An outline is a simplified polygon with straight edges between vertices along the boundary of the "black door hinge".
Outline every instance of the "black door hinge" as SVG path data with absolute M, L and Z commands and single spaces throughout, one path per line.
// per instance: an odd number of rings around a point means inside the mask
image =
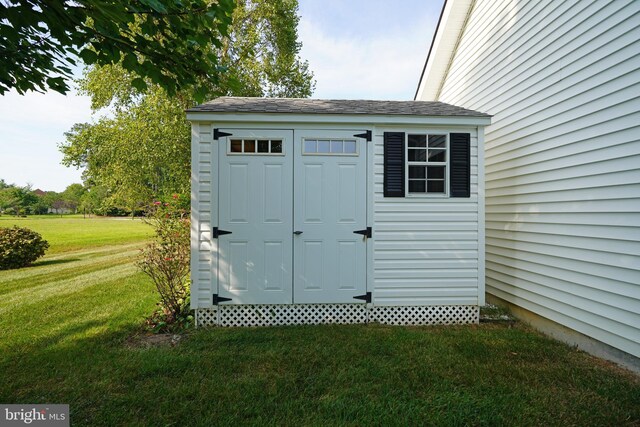
M 221 230 L 217 227 L 213 227 L 213 238 L 216 238 L 216 240 L 219 236 L 228 234 L 232 234 L 232 232 L 231 231 Z
M 212 301 L 213 305 L 217 305 L 222 302 L 229 301 L 233 300 L 230 298 L 221 297 L 217 294 L 213 294 L 213 296 Z
M 213 138 L 214 140 L 218 140 L 220 137 L 231 136 L 233 134 L 220 131 L 218 128 L 214 128 L 213 133 Z
M 363 300 L 367 303 L 371 303 L 372 301 L 372 293 L 370 292 L 366 292 L 366 294 L 362 295 L 355 296 L 352 298 L 356 299 Z
M 372 141 L 372 131 L 370 130 L 368 130 L 364 132 L 366 133 L 357 134 L 353 135 L 354 137 L 363 138 L 367 141 L 369 142 Z
M 366 236 L 367 238 L 371 238 L 372 236 L 372 227 L 367 227 L 366 229 L 353 231 L 354 234 L 360 234 Z

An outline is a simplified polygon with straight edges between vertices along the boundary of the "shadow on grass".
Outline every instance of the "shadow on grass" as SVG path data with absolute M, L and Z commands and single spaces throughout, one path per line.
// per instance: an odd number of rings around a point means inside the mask
M 63 259 L 49 260 L 39 261 L 34 263 L 29 266 L 30 267 L 38 267 L 51 265 L 62 264 L 76 261 L 80 261 L 80 258 L 67 258 Z
M 576 359 L 576 352 L 529 331 L 495 326 L 411 328 L 373 325 L 272 327 L 268 328 L 206 329 L 191 332 L 177 347 L 127 348 L 125 341 L 136 329 L 136 323 L 122 319 L 114 321 L 79 320 L 67 325 L 4 358 L 7 386 L 0 390 L 0 401 L 58 401 L 70 404 L 75 425 L 108 425 L 145 423 L 149 425 L 319 424 L 336 425 L 392 424 L 401 425 L 436 424 L 490 424 L 493 420 L 508 424 L 624 424 L 624 420 L 635 419 L 640 415 L 633 401 L 639 387 L 621 383 L 619 378 Z

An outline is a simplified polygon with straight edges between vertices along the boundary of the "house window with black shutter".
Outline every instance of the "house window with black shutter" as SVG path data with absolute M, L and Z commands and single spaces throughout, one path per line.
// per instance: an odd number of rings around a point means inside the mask
M 420 133 L 384 132 L 384 197 L 397 197 L 429 195 L 470 198 L 470 168 L 471 158 L 470 133 Z

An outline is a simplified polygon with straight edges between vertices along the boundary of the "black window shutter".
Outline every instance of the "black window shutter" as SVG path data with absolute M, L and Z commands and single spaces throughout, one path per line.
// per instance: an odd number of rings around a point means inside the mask
M 466 133 L 450 133 L 450 192 L 451 197 L 470 197 L 470 165 L 471 161 L 470 156 L 470 134 Z
M 384 132 L 384 183 L 383 187 L 384 193 L 384 197 L 405 197 L 405 134 L 402 132 Z

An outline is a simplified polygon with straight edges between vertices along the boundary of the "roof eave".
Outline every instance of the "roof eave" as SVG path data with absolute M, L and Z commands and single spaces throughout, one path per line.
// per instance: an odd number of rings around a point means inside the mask
M 441 87 L 462 32 L 474 0 L 445 0 L 443 7 L 421 75 L 413 100 L 432 101 L 437 101 Z
M 256 122 L 283 123 L 308 123 L 329 124 L 333 123 L 361 125 L 453 125 L 484 126 L 491 124 L 491 117 L 484 115 L 480 116 L 464 115 L 455 116 L 427 115 L 395 115 L 373 114 L 328 114 L 306 113 L 267 113 L 245 112 L 193 112 L 187 112 L 187 120 L 194 122 L 231 123 Z

